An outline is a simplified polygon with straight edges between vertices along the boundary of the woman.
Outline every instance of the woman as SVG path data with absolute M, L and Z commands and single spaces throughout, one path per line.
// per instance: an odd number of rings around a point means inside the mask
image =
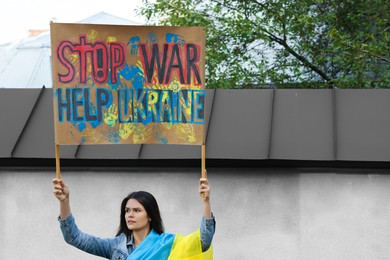
M 211 243 L 215 230 L 215 219 L 211 212 L 210 195 L 210 187 L 207 178 L 201 178 L 199 182 L 199 190 L 202 200 L 202 216 L 200 229 L 193 233 L 185 237 L 164 232 L 164 228 L 157 202 L 154 197 L 150 193 L 143 191 L 134 192 L 129 194 L 121 203 L 121 208 L 120 223 L 116 237 L 110 238 L 101 238 L 88 234 L 84 233 L 78 229 L 70 208 L 69 189 L 63 180 L 57 178 L 53 180 L 54 188 L 54 194 L 58 199 L 60 203 L 60 214 L 58 218 L 63 235 L 66 242 L 86 252 L 109 259 L 122 260 L 138 260 L 143 259 L 151 260 L 174 259 L 212 259 L 212 250 Z

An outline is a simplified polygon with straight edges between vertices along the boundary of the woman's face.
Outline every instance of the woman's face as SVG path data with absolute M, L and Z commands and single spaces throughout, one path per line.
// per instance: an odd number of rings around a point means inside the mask
M 146 230 L 149 232 L 150 228 L 150 224 L 149 217 L 145 209 L 142 204 L 137 201 L 139 200 L 133 199 L 129 199 L 127 202 L 125 209 L 125 218 L 128 229 L 134 231 L 132 232 L 137 231 Z

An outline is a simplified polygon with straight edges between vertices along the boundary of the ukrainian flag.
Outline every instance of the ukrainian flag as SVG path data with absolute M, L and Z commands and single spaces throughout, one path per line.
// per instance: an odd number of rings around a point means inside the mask
M 166 260 L 164 259 L 173 260 L 212 260 L 212 246 L 206 252 L 202 252 L 200 236 L 200 231 L 199 229 L 193 233 L 186 236 L 163 233 L 160 235 L 153 230 L 149 234 L 133 252 L 126 260 Z

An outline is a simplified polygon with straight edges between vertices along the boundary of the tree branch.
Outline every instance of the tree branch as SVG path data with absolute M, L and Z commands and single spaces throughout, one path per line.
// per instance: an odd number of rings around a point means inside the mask
M 301 62 L 306 66 L 316 73 L 322 78 L 327 81 L 331 81 L 331 78 L 324 72 L 316 66 L 314 65 L 308 60 L 303 56 L 299 54 L 290 47 L 287 43 L 287 37 L 285 33 L 285 28 L 283 31 L 283 38 L 280 38 L 270 32 L 266 29 L 264 28 L 259 29 L 261 30 L 267 35 L 270 40 L 275 42 L 279 44 L 284 47 L 287 51 Z M 262 3 L 256 0 L 252 0 L 252 1 L 268 11 L 271 11 Z M 281 21 L 283 28 L 285 25 L 285 21 Z
M 299 54 L 295 51 L 288 45 L 286 41 L 279 39 L 276 42 L 283 46 L 288 52 L 300 61 L 306 66 L 308 67 L 316 73 L 322 78 L 327 81 L 331 81 L 331 78 L 328 77 L 325 72 L 324 72 L 316 66 L 314 65 L 310 62 L 303 56 Z
M 358 48 L 354 46 L 350 45 L 352 44 L 347 44 L 347 46 L 353 49 L 364 53 L 369 55 L 370 56 L 375 57 L 375 58 L 385 62 L 390 63 L 390 60 L 377 54 L 371 52 L 367 50 L 361 49 L 363 48 Z

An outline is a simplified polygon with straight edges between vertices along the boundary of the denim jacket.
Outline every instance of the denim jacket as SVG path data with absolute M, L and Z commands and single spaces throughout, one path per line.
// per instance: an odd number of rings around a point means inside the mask
M 132 246 L 128 246 L 129 238 L 123 233 L 116 237 L 110 238 L 101 238 L 83 232 L 79 230 L 75 222 L 75 220 L 72 213 L 63 220 L 59 218 L 58 219 L 60 223 L 60 227 L 64 238 L 67 243 L 80 249 L 88 253 L 98 256 L 113 260 L 124 260 L 136 249 Z M 200 227 L 202 248 L 203 251 L 207 250 L 211 243 L 215 230 L 215 221 L 214 216 L 210 219 L 202 218 Z

